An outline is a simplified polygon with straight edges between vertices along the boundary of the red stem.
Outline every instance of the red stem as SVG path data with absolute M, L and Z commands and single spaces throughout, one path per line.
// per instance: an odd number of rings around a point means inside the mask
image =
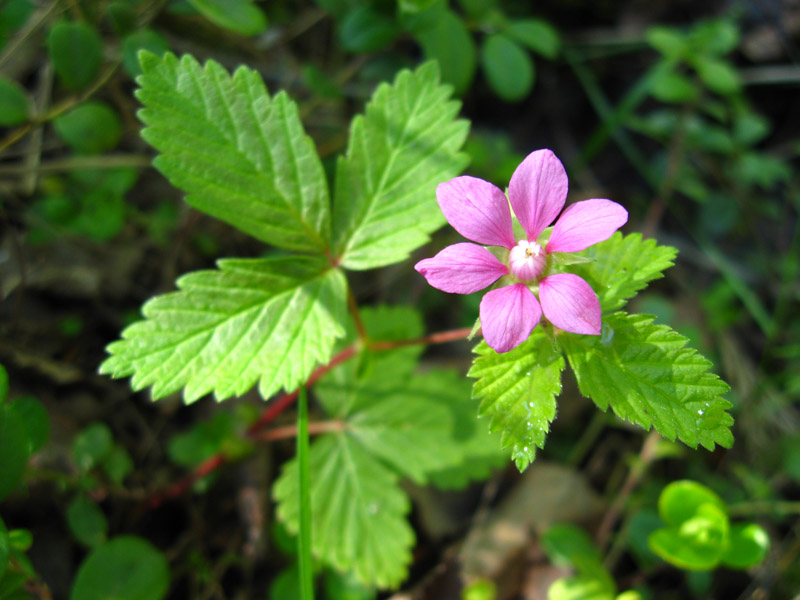
M 156 508 L 165 501 L 181 496 L 197 481 L 213 472 L 228 461 L 223 453 L 217 453 L 198 465 L 181 479 L 164 490 L 153 495 L 145 502 L 148 508 Z M 245 431 L 248 439 L 265 441 L 288 436 L 282 428 L 271 435 L 274 430 L 261 435 L 261 431 L 297 399 L 299 390 L 284 394 L 265 408 L 260 417 Z M 467 338 L 471 332 L 471 328 L 466 328 L 430 334 L 424 337 L 408 340 L 372 342 L 369 347 L 374 351 L 384 351 L 408 345 L 445 343 Z M 328 363 L 315 369 L 305 383 L 307 387 L 312 385 L 326 373 L 355 355 L 359 348 L 354 344 L 341 351 Z M 310 424 L 309 428 L 310 432 L 314 424 Z

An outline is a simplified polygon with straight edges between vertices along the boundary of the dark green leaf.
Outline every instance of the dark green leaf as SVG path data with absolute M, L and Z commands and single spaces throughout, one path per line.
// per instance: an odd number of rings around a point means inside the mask
M 299 572 L 297 563 L 293 563 L 288 567 L 284 569 L 275 576 L 269 585 L 268 594 L 269 600 L 302 600 L 300 594 L 300 589 Z
M 442 80 L 452 85 L 455 89 L 455 93 L 459 95 L 466 92 L 473 78 L 477 61 L 475 45 L 471 35 L 458 15 L 448 9 L 436 13 L 435 18 L 424 22 L 412 29 L 412 34 L 420 45 L 427 60 L 436 60 L 439 64 Z
M 0 580 L 2 580 L 7 567 L 11 551 L 8 533 L 8 531 L 1 517 L 0 519 Z
M 337 164 L 334 212 L 335 251 L 346 268 L 362 270 L 384 266 L 407 258 L 410 252 L 428 241 L 428 234 L 444 224 L 445 220 L 435 200 L 435 189 L 438 184 L 458 174 L 465 164 L 467 158 L 459 151 L 468 131 L 468 122 L 455 119 L 460 104 L 449 100 L 450 88 L 440 84 L 435 63 L 426 63 L 414 72 L 402 71 L 392 85 L 380 84 L 363 114 L 358 116 L 352 122 L 347 153 Z
M 654 239 L 642 239 L 641 234 L 635 233 L 623 237 L 618 231 L 610 239 L 592 246 L 579 254 L 592 262 L 571 266 L 570 271 L 584 278 L 598 295 L 603 312 L 618 310 L 633 296 L 650 282 L 663 276 L 662 271 L 672 266 L 677 253 L 675 248 L 668 246 L 659 246 Z
M 20 124 L 26 122 L 30 116 L 30 103 L 27 94 L 23 88 L 15 82 L 4 77 L 0 77 L 0 126 L 11 126 Z
M 118 145 L 122 135 L 122 126 L 118 114 L 108 105 L 99 101 L 89 101 L 79 105 L 72 110 L 56 118 L 53 124 L 58 136 L 75 151 L 82 154 L 98 154 L 112 149 Z
M 545 21 L 537 19 L 522 19 L 511 21 L 503 31 L 507 36 L 524 45 L 531 50 L 551 60 L 557 57 L 561 48 L 560 36 L 554 27 Z
M 8 410 L 16 413 L 24 425 L 28 441 L 27 450 L 29 454 L 33 454 L 42 448 L 50 437 L 50 420 L 47 412 L 43 404 L 36 399 L 30 396 L 17 397 L 13 402 L 8 405 Z
M 66 516 L 70 531 L 77 541 L 90 548 L 97 546 L 105 541 L 108 530 L 108 523 L 104 514 L 94 502 L 84 495 L 79 495 L 67 506 Z
M 536 447 L 543 448 L 550 423 L 556 416 L 556 398 L 561 390 L 561 373 L 565 364 L 562 354 L 556 351 L 540 325 L 527 341 L 508 352 L 500 354 L 491 349 L 484 341 L 473 350 L 478 356 L 467 376 L 477 378 L 473 386 L 473 396 L 481 401 L 478 414 L 490 417 L 490 431 L 500 432 L 503 447 L 511 447 L 512 457 L 519 470 L 523 470 L 535 459 Z
M 664 325 L 655 325 L 651 316 L 616 313 L 604 318 L 604 332 L 602 336 L 579 336 L 565 333 L 560 338 L 579 385 L 582 394 L 590 398 L 604 411 L 610 406 L 619 417 L 648 429 L 652 426 L 662 435 L 671 440 L 677 439 L 694 448 L 699 444 L 710 450 L 717 444 L 729 448 L 734 441 L 730 430 L 733 420 L 726 411 L 732 405 L 722 397 L 730 388 L 709 370 L 711 363 L 691 348 L 686 348 L 687 339 Z
M 101 372 L 118 377 L 134 376 L 130 385 L 137 390 L 153 385 L 153 398 L 160 398 L 184 388 L 184 398 L 189 403 L 212 391 L 220 399 L 243 394 L 258 382 L 260 394 L 266 399 L 281 388 L 294 389 L 308 377 L 316 366 L 330 360 L 335 340 L 342 335 L 346 311 L 346 282 L 341 272 L 331 268 L 323 258 L 293 257 L 268 259 L 231 259 L 218 261 L 218 270 L 201 271 L 182 276 L 177 282 L 180 291 L 150 299 L 143 307 L 144 319 L 123 330 L 123 339 L 107 347 L 112 355 L 101 365 Z
M 204 16 L 212 22 L 221 27 L 246 36 L 256 35 L 264 31 L 267 26 L 267 18 L 263 11 L 250 0 L 189 0 L 190 4 L 194 7 Z
M 103 459 L 102 464 L 103 469 L 111 481 L 118 485 L 122 484 L 127 476 L 133 471 L 134 465 L 132 459 L 126 448 L 116 443 L 109 454 Z
M 366 3 L 358 6 L 349 12 L 340 25 L 339 32 L 340 43 L 345 50 L 356 53 L 374 52 L 387 46 L 395 39 L 398 33 L 398 28 L 392 16 L 376 10 L 373 6 Z
M 88 471 L 101 462 L 108 454 L 111 450 L 113 445 L 113 437 L 109 428 L 104 423 L 95 423 L 88 426 L 79 433 L 74 439 L 72 443 L 72 451 L 74 460 L 76 464 L 81 471 Z
M 488 82 L 493 91 L 501 98 L 509 102 L 514 102 L 522 100 L 529 94 L 534 82 L 534 65 L 529 55 L 514 41 L 502 34 L 493 34 L 484 40 L 481 50 L 481 61 Z
M 728 546 L 721 558 L 721 562 L 728 567 L 738 569 L 747 569 L 757 565 L 765 559 L 769 549 L 769 537 L 766 531 L 760 526 L 754 523 L 734 525 L 730 528 Z
M 124 38 L 121 46 L 123 66 L 130 76 L 134 78 L 141 74 L 142 72 L 139 62 L 138 54 L 140 50 L 145 50 L 160 57 L 170 50 L 169 45 L 166 39 L 159 33 L 150 29 L 143 29 L 132 33 Z
M 750 146 L 756 144 L 765 138 L 769 133 L 771 128 L 768 120 L 761 114 L 747 110 L 743 110 L 737 114 L 734 120 L 733 135 L 735 141 L 739 144 L 746 146 Z
M 241 66 L 232 77 L 216 62 L 210 61 L 203 67 L 188 55 L 179 60 L 168 52 L 162 59 L 141 51 L 140 60 L 143 72 L 138 79 L 141 86 L 136 95 L 145 106 L 138 114 L 146 126 L 141 135 L 161 153 L 154 163 L 176 186 L 187 192 L 187 202 L 196 208 L 224 221 L 269 244 L 303 252 L 324 253 L 328 246 L 330 213 L 327 182 L 313 143 L 303 130 L 295 103 L 283 92 L 270 99 L 259 73 Z
M 9 380 L 7 371 L 4 365 L 0 364 L 0 407 L 6 402 L 9 390 Z
M 167 562 L 163 555 L 146 540 L 132 536 L 120 536 L 96 547 L 80 566 L 70 596 L 70 600 L 160 600 L 165 597 L 169 587 L 169 571 Z
M 29 442 L 25 426 L 20 416 L 7 405 L 0 405 L 0 501 L 8 496 L 20 483 L 28 457 Z
M 359 582 L 350 574 L 341 574 L 331 570 L 326 570 L 323 580 L 323 585 L 327 600 L 375 600 L 377 593 L 373 587 L 364 585 Z
M 86 88 L 97 79 L 103 58 L 103 42 L 96 30 L 84 23 L 60 22 L 55 25 L 48 34 L 47 43 L 50 59 L 58 76 L 67 87 L 77 90 L 81 90 Z
M 121 1 L 114 1 L 109 3 L 106 9 L 107 15 L 116 33 L 121 37 L 133 33 L 137 27 L 137 20 L 136 13 L 131 3 L 123 0 Z

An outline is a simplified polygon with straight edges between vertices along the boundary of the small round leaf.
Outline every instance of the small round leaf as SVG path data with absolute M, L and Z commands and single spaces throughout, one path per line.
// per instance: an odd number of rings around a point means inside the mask
M 119 36 L 125 36 L 135 31 L 137 24 L 137 19 L 135 11 L 129 2 L 118 0 L 107 4 L 106 12 L 113 28 Z
M 122 134 L 122 125 L 116 112 L 108 105 L 99 101 L 90 101 L 82 104 L 71 111 L 60 116 L 53 121 L 56 132 L 61 139 L 74 150 L 81 154 L 98 154 L 113 149 L 120 141 Z
M 737 569 L 747 569 L 760 563 L 766 556 L 769 549 L 769 537 L 766 531 L 760 526 L 754 523 L 732 525 L 729 535 L 729 544 L 720 561 L 726 566 Z
M 50 436 L 50 420 L 47 411 L 42 403 L 32 396 L 23 396 L 17 398 L 8 405 L 8 409 L 16 413 L 24 425 L 27 434 L 28 446 L 27 450 L 30 455 L 44 447 Z
M 249 0 L 189 0 L 190 4 L 199 12 L 213 23 L 225 29 L 247 36 L 251 36 L 259 34 L 267 28 L 267 18 L 263 11 Z
M 660 495 L 658 504 L 659 514 L 666 525 L 679 526 L 687 520 L 695 516 L 700 507 L 705 504 L 712 504 L 725 514 L 728 508 L 720 497 L 708 488 L 696 482 L 689 480 L 681 480 L 668 484 Z
M 412 33 L 422 48 L 426 59 L 438 60 L 443 81 L 453 85 L 456 95 L 465 92 L 473 78 L 477 61 L 475 44 L 471 35 L 460 18 L 453 11 L 445 10 L 440 13 L 433 23 L 416 29 Z
M 102 463 L 103 468 L 110 480 L 119 485 L 123 483 L 125 478 L 131 473 L 134 467 L 133 461 L 128 452 L 122 445 L 115 444 L 112 450 L 104 459 Z
M 79 495 L 67 506 L 66 517 L 70 530 L 77 541 L 88 547 L 95 547 L 105 541 L 108 529 L 108 523 L 106 517 L 96 504 L 84 495 Z
M 30 103 L 27 95 L 24 89 L 14 81 L 0 77 L 0 126 L 11 126 L 20 124 L 26 122 L 30 115 Z
M 341 23 L 339 31 L 339 38 L 343 48 L 348 51 L 356 53 L 372 52 L 384 48 L 396 38 L 398 31 L 395 21 L 391 17 L 380 12 L 368 5 L 362 5 L 349 12 Z
M 717 565 L 727 545 L 728 531 L 728 520 L 724 512 L 714 504 L 706 503 L 697 508 L 695 515 L 683 521 L 680 526 L 660 529 L 651 534 L 648 541 L 651 549 L 663 559 L 679 568 L 691 570 L 709 570 Z
M 490 86 L 497 95 L 508 102 L 520 101 L 529 94 L 534 82 L 534 65 L 529 55 L 515 42 L 503 34 L 493 34 L 486 39 L 481 50 L 482 65 Z
M 87 88 L 97 77 L 102 63 L 103 45 L 102 39 L 96 30 L 83 23 L 60 22 L 51 29 L 47 39 L 47 45 L 50 57 L 56 72 L 64 84 L 71 89 L 80 90 Z
M 561 41 L 557 30 L 547 22 L 537 19 L 524 19 L 511 22 L 503 31 L 507 36 L 524 45 L 531 50 L 551 60 L 557 57 L 561 48 Z
M 652 95 L 657 99 L 663 102 L 670 103 L 684 103 L 689 102 L 698 97 L 699 93 L 695 84 L 682 74 L 673 71 L 671 72 L 665 72 L 652 81 L 650 90 Z
M 162 553 L 145 540 L 134 536 L 120 536 L 95 548 L 80 566 L 69 600 L 159 600 L 165 597 L 169 586 L 169 571 L 167 562 Z
M 135 32 L 127 36 L 122 43 L 122 54 L 123 66 L 130 76 L 134 78 L 142 73 L 138 58 L 138 54 L 140 50 L 146 50 L 160 57 L 169 50 L 169 44 L 163 36 L 154 30 L 146 29 Z
M 555 566 L 568 567 L 574 566 L 584 563 L 598 562 L 600 558 L 599 552 L 583 529 L 571 524 L 558 524 L 550 527 L 543 535 L 541 539 L 542 547 L 550 560 Z
M 111 431 L 104 423 L 95 423 L 88 426 L 75 437 L 72 444 L 72 451 L 75 462 L 80 470 L 87 471 L 92 468 L 108 455 L 112 448 L 113 442 Z

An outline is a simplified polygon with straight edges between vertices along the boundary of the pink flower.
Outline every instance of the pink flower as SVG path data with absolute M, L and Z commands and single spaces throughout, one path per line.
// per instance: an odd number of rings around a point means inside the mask
M 504 285 L 485 294 L 480 305 L 480 320 L 485 341 L 497 352 L 506 352 L 525 341 L 543 316 L 557 328 L 579 334 L 599 335 L 601 331 L 601 310 L 598 298 L 587 282 L 577 275 L 553 271 L 552 253 L 578 252 L 607 239 L 628 220 L 628 212 L 617 203 L 606 199 L 591 199 L 572 204 L 561 214 L 545 244 L 538 239 L 563 209 L 567 195 L 568 181 L 563 165 L 551 150 L 543 149 L 529 154 L 512 174 L 507 197 L 500 189 L 485 180 L 467 176 L 458 177 L 437 186 L 437 200 L 446 220 L 463 236 L 480 244 L 506 248 L 504 263 L 485 247 L 469 243 L 459 243 L 446 247 L 434 257 L 420 261 L 415 267 L 433 287 L 451 293 L 470 294 L 489 286 L 502 277 Z M 517 241 L 514 236 L 509 202 L 528 238 Z

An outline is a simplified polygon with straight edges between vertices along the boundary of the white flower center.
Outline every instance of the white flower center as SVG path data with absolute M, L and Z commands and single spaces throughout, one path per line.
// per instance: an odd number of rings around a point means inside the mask
M 513 277 L 523 283 L 529 283 L 535 281 L 543 272 L 546 266 L 547 262 L 546 254 L 540 245 L 534 241 L 520 240 L 515 247 L 511 249 L 509 256 L 509 268 Z

